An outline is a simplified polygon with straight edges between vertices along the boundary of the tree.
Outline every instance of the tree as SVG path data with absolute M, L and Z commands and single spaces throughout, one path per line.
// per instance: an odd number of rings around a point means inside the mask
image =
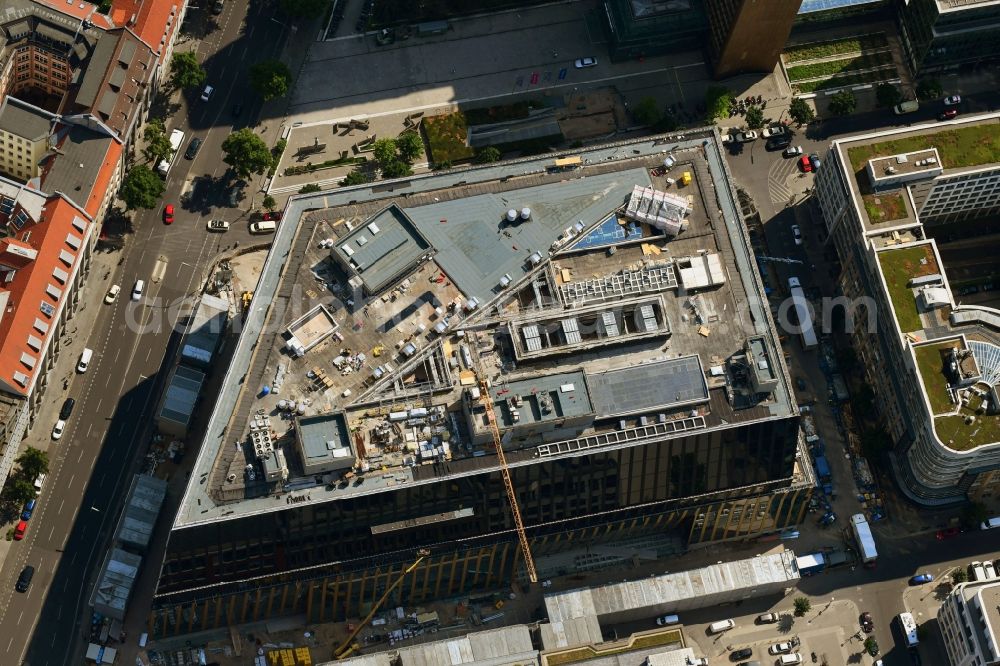
M 856 107 L 856 99 L 852 92 L 846 90 L 842 90 L 831 97 L 829 105 L 830 112 L 839 116 L 847 115 L 853 112 Z
M 876 89 L 876 96 L 877 104 L 881 107 L 892 107 L 902 101 L 902 95 L 899 89 L 895 86 L 889 83 L 880 83 Z
M 391 138 L 384 138 L 376 140 L 372 147 L 373 157 L 380 167 L 384 169 L 385 165 L 393 161 L 397 160 L 397 147 L 396 140 Z
M 305 185 L 297 192 L 300 194 L 305 194 L 319 192 L 321 191 L 321 187 L 318 184 L 312 183 Z
M 143 132 L 143 137 L 146 145 L 143 149 L 143 154 L 147 160 L 155 164 L 162 160 L 170 159 L 172 150 L 169 139 L 166 133 L 163 121 L 157 118 L 152 118 L 148 123 Z
M 985 505 L 979 502 L 971 502 L 962 508 L 961 517 L 962 524 L 971 529 L 976 528 L 988 519 L 989 515 L 988 511 Z
M 477 163 L 484 164 L 496 162 L 501 160 L 502 154 L 500 150 L 494 146 L 486 146 L 477 153 L 475 160 Z
M 125 202 L 127 210 L 148 209 L 156 208 L 165 188 L 164 181 L 148 167 L 144 165 L 137 165 L 132 168 L 124 178 L 120 192 L 120 198 Z
M 751 106 L 746 113 L 746 120 L 748 128 L 755 130 L 762 128 L 764 125 L 764 118 L 763 109 L 757 106 Z
M 811 610 L 811 603 L 809 599 L 805 597 L 798 597 L 794 599 L 793 603 L 795 615 L 802 616 Z
M 329 4 L 329 0 L 280 0 L 279 5 L 283 12 L 294 18 L 316 18 L 323 14 Z
M 381 166 L 382 175 L 386 178 L 394 178 L 410 176 L 413 173 L 410 165 L 398 159 L 394 159 Z
M 803 99 L 797 97 L 792 100 L 789 109 L 789 115 L 797 124 L 802 125 L 807 124 L 815 118 L 815 113 L 812 107 Z
M 32 482 L 26 478 L 20 477 L 10 477 L 4 486 L 0 498 L 3 503 L 17 507 L 36 497 L 35 489 Z
M 341 186 L 351 186 L 365 184 L 371 182 L 371 176 L 364 170 L 360 168 L 356 168 L 347 174 L 347 175 L 341 182 Z
M 27 479 L 35 479 L 38 475 L 47 473 L 49 469 L 49 461 L 47 453 L 33 447 L 28 446 L 15 460 L 20 469 L 20 477 Z
M 231 166 L 238 176 L 242 178 L 248 178 L 253 174 L 263 174 L 269 169 L 273 162 L 273 158 L 264 141 L 249 128 L 243 128 L 230 134 L 223 142 L 222 149 L 225 154 L 223 160 L 227 164 Z
M 633 109 L 633 115 L 640 124 L 650 126 L 655 125 L 662 119 L 662 111 L 653 97 L 646 96 Z
M 710 86 L 706 92 L 706 100 L 705 104 L 707 111 L 707 118 L 709 122 L 713 122 L 718 119 L 729 118 L 731 94 L 727 88 L 720 86 Z
M 262 207 L 269 211 L 273 211 L 277 208 L 277 204 L 274 198 L 270 195 L 266 195 L 262 201 Z
M 916 88 L 916 92 L 919 99 L 928 100 L 943 96 L 943 88 L 939 80 L 935 78 L 926 78 L 920 80 Z
M 961 567 L 957 567 L 952 573 L 951 576 L 952 582 L 956 585 L 967 581 L 968 579 L 967 573 L 965 569 Z
M 181 52 L 173 54 L 171 59 L 170 80 L 173 86 L 177 88 L 199 88 L 206 82 L 207 74 L 198 61 L 195 52 Z
M 279 60 L 271 59 L 256 63 L 249 69 L 249 79 L 251 87 L 266 101 L 279 97 L 285 96 L 288 92 L 292 79 L 292 74 L 288 67 Z
M 412 164 L 414 160 L 424 152 L 423 140 L 418 132 L 407 132 L 396 138 L 396 149 L 401 159 L 408 164 Z

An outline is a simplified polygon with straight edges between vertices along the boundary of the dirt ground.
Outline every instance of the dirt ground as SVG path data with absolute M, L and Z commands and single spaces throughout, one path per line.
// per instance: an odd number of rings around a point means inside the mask
M 620 95 L 612 87 L 599 90 L 567 95 L 565 106 L 557 110 L 556 117 L 567 141 L 584 140 L 607 136 L 620 129 L 625 129 L 627 125 L 625 109 Z

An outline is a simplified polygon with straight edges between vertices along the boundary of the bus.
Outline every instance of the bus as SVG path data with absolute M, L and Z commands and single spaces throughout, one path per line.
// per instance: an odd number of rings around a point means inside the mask
M 170 132 L 169 141 L 172 150 L 169 158 L 160 161 L 157 167 L 157 171 L 161 177 L 166 178 L 171 167 L 179 153 L 179 149 L 183 142 L 185 135 L 183 131 L 179 129 L 175 129 Z
M 807 350 L 812 349 L 818 346 L 818 340 L 813 325 L 812 318 L 810 314 L 810 306 L 801 287 L 798 277 L 790 277 L 788 283 L 799 331 L 799 335 L 803 348 Z
M 917 632 L 917 626 L 912 613 L 905 612 L 898 615 L 899 622 L 902 635 L 907 647 L 910 648 L 916 647 L 919 643 Z

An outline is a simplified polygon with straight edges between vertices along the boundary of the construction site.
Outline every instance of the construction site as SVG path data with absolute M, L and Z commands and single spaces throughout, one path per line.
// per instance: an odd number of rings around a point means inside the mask
M 461 597 L 488 598 L 487 607 L 557 579 L 677 555 L 704 544 L 771 536 L 803 519 L 814 484 L 798 436 L 798 416 L 780 349 L 715 131 L 601 146 L 569 156 L 548 156 L 294 198 L 289 204 L 253 295 L 171 536 L 149 623 L 152 637 L 163 638 L 266 621 L 314 624 L 349 621 L 359 632 L 396 606 L 436 614 L 431 603 Z M 352 653 L 363 647 L 350 635 L 341 649 Z M 480 603 L 469 615 L 488 623 Z

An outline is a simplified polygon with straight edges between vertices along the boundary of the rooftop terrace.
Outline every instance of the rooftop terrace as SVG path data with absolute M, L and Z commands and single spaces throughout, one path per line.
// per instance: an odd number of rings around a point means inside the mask
M 469 396 L 486 381 L 503 427 L 513 438 L 507 458 L 511 466 L 536 464 L 538 455 L 558 455 L 596 446 L 631 446 L 696 429 L 726 428 L 745 421 L 786 417 L 794 412 L 783 366 L 775 390 L 756 395 L 740 378 L 709 384 L 706 369 L 740 362 L 749 337 L 759 335 L 770 359 L 781 358 L 716 134 L 707 132 L 687 139 L 642 140 L 582 152 L 583 167 L 573 172 L 550 172 L 552 156 L 424 176 L 405 181 L 335 191 L 292 200 L 277 233 L 198 460 L 196 472 L 175 527 L 284 508 L 273 494 L 291 492 L 295 503 L 324 501 L 497 469 L 496 457 L 476 433 L 477 400 Z M 250 448 L 221 445 L 245 437 L 251 413 L 265 411 L 280 447 L 295 438 L 281 421 L 279 400 L 304 408 L 307 416 L 344 413 L 337 440 L 349 439 L 354 473 L 365 475 L 364 486 L 313 476 L 291 455 L 286 481 L 269 485 L 262 474 L 244 475 Z M 691 209 L 677 238 L 634 230 L 617 235 L 610 227 L 637 185 L 664 190 L 686 170 L 693 174 L 692 184 L 675 192 Z M 301 354 L 290 349 L 283 330 L 321 303 L 336 325 L 335 331 Z M 514 321 L 549 326 L 561 347 L 520 359 L 512 335 Z M 390 236 L 404 246 L 427 240 L 427 253 L 410 252 L 386 269 L 374 268 L 397 242 L 372 251 L 364 286 L 351 262 Z M 704 266 L 695 294 L 678 284 L 676 267 Z M 593 247 L 560 250 L 599 227 L 603 239 Z M 677 162 L 672 170 L 652 175 L 668 150 Z M 530 220 L 507 221 L 506 210 L 530 208 Z M 311 437 L 313 449 L 327 447 L 327 435 Z M 257 392 L 264 384 L 272 388 L 270 396 Z M 413 226 L 401 235 L 392 229 Z

